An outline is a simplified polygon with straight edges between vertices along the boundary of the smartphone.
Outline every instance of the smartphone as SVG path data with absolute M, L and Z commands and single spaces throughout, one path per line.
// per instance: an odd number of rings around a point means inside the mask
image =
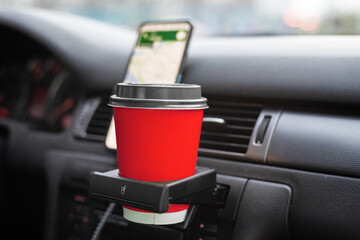
M 181 81 L 181 75 L 184 60 L 190 39 L 193 27 L 191 23 L 187 21 L 173 21 L 169 22 L 147 22 L 140 25 L 138 32 L 138 38 L 129 60 L 126 72 L 124 78 L 124 82 L 143 83 L 150 83 L 162 84 L 177 83 Z M 106 147 L 110 149 L 116 149 L 116 144 L 114 120 L 112 119 L 105 143 Z
M 190 22 L 186 21 L 182 21 L 180 22 L 147 22 L 140 25 L 138 32 L 138 38 L 136 44 L 130 57 L 124 79 L 124 82 L 147 83 L 175 83 L 180 81 L 181 73 L 184 59 L 193 28 Z

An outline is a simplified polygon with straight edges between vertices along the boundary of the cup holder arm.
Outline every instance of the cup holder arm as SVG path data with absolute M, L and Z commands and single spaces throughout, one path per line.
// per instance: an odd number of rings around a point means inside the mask
M 167 182 L 149 182 L 120 177 L 117 169 L 103 173 L 97 172 L 93 172 L 90 177 L 89 195 L 123 205 L 157 213 L 163 213 L 169 210 L 169 204 L 194 204 L 219 205 L 224 204 L 228 189 L 227 187 L 216 183 L 216 170 L 205 167 L 197 167 L 194 175 L 184 179 Z

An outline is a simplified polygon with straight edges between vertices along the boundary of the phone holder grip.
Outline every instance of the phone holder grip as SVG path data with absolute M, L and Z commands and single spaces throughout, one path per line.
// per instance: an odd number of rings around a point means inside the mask
M 113 170 L 103 173 L 97 172 L 93 172 L 90 177 L 90 182 L 89 193 L 91 196 L 114 202 L 119 204 L 144 210 L 157 213 L 163 213 L 169 210 L 169 203 L 196 204 L 218 204 L 226 194 L 226 188 L 216 184 L 216 170 L 205 167 L 196 167 L 195 174 L 187 178 L 173 181 L 161 182 L 153 182 L 141 181 L 122 177 L 118 175 L 118 169 Z

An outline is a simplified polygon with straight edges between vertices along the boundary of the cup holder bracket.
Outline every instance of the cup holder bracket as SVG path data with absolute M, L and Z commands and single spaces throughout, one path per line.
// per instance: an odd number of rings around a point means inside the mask
M 187 178 L 173 181 L 161 182 L 149 182 L 136 180 L 122 177 L 118 175 L 118 169 L 102 173 L 98 172 L 93 172 L 90 177 L 89 195 L 98 198 L 117 203 L 118 204 L 136 208 L 147 211 L 158 213 L 163 213 L 169 210 L 169 204 L 223 205 L 229 188 L 224 185 L 216 184 L 216 171 L 210 168 L 197 166 L 194 175 Z

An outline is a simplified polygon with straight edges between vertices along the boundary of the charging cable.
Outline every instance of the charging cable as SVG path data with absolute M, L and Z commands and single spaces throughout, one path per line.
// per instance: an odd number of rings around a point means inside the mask
M 111 214 L 116 205 L 115 203 L 110 203 L 107 208 L 104 214 L 100 220 L 92 236 L 91 240 L 96 240 L 98 239 L 105 224 L 108 218 Z

